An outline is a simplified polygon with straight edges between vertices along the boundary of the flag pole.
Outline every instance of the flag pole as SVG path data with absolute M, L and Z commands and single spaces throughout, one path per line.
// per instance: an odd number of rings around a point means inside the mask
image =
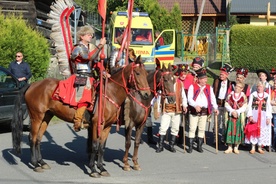
M 128 23 L 123 34 L 123 38 L 120 50 L 119 51 L 117 58 L 117 60 L 120 58 L 121 54 L 126 47 L 125 61 L 125 65 L 129 64 L 128 63 L 128 54 L 130 42 L 131 36 L 131 30 L 132 16 L 134 1 L 135 0 L 129 0 L 128 3 L 128 12 L 127 10 L 128 18 Z
M 98 131 L 98 136 L 100 136 L 102 121 L 103 123 L 102 111 L 103 113 L 102 105 L 103 81 L 103 71 L 105 55 L 104 53 L 104 49 L 101 50 L 100 59 L 100 78 L 99 91 L 99 95 L 98 112 L 98 125 L 97 123 Z M 102 38 L 106 37 L 105 36 L 105 28 L 106 10 L 106 0 L 98 0 L 98 9 L 100 16 L 101 14 L 102 22 Z

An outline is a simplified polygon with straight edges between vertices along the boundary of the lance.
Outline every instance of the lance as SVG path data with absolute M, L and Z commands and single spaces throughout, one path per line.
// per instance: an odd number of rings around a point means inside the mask
M 100 55 L 100 76 L 99 91 L 99 95 L 98 112 L 98 136 L 100 136 L 102 122 L 103 122 L 102 112 L 103 112 L 102 104 L 103 82 L 103 75 L 104 61 L 105 57 L 104 50 L 103 48 Z M 100 16 L 101 14 L 102 20 L 102 38 L 106 37 L 105 36 L 105 28 L 106 10 L 106 0 L 98 0 L 98 9 Z
M 125 60 L 125 65 L 129 64 L 128 63 L 128 55 L 130 42 L 131 36 L 131 30 L 132 16 L 134 1 L 135 0 L 129 0 L 128 3 L 128 23 L 125 30 L 123 34 L 123 39 L 120 50 L 119 51 L 117 58 L 117 60 L 120 58 L 121 54 L 122 53 L 124 49 L 126 49 Z

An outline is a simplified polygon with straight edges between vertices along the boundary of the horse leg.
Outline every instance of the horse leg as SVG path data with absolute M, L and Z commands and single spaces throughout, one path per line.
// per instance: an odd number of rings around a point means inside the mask
M 48 121 L 44 121 L 41 125 L 38 138 L 37 143 L 37 150 L 36 148 L 37 154 L 36 153 L 37 159 L 39 163 L 40 164 L 42 169 L 51 169 L 51 168 L 42 158 L 41 149 L 40 147 L 42 138 L 48 126 Z
M 44 162 L 42 158 L 40 147 L 40 143 L 43 135 L 46 130 L 48 124 L 45 122 L 41 123 L 41 121 L 38 115 L 36 115 L 36 116 L 33 120 L 32 118 L 31 130 L 29 136 L 30 145 L 31 153 L 31 162 L 34 167 L 34 171 L 37 172 L 43 172 L 43 169 L 47 169 L 50 168 L 47 163 Z M 32 115 L 31 117 L 33 117 Z
M 123 158 L 124 168 L 123 166 L 124 171 L 130 171 L 130 166 L 128 162 L 128 158 L 129 150 L 131 146 L 131 141 L 132 127 L 130 124 L 129 126 L 125 128 L 125 153 Z
M 107 170 L 103 167 L 103 156 L 105 151 L 106 141 L 105 139 L 105 141 L 102 145 L 100 142 L 98 153 L 98 157 L 97 166 L 100 171 L 101 176 L 106 176 L 106 177 L 110 176 L 110 175 Z
M 29 135 L 30 148 L 31 154 L 31 163 L 34 167 L 33 171 L 34 170 L 36 172 L 44 172 L 44 171 L 40 166 L 38 162 L 37 157 L 36 141 L 34 141 L 35 139 L 34 140 L 31 132 Z
M 108 136 L 111 129 L 111 126 L 110 126 L 106 128 L 102 131 L 100 138 L 101 137 L 99 144 L 98 157 L 98 159 L 97 166 L 100 171 L 100 174 L 103 176 L 110 176 L 110 175 L 107 170 L 103 167 L 103 158 L 105 150 L 106 141 Z
M 95 164 L 98 151 L 99 143 L 98 144 L 97 133 L 97 127 L 93 125 L 87 130 L 91 132 L 88 133 L 89 138 L 87 139 L 91 141 L 89 142 L 87 142 L 87 146 L 89 146 L 87 151 L 90 153 L 89 156 L 90 160 L 89 163 L 89 167 L 91 170 L 90 176 L 92 177 L 99 178 L 100 176 L 96 169 L 96 164 Z
M 134 146 L 134 151 L 132 159 L 134 165 L 133 168 L 135 170 L 140 171 L 141 169 L 138 163 L 138 151 L 140 143 L 141 135 L 143 131 L 145 124 L 143 124 L 143 125 L 137 128 L 136 129 L 135 141 Z
M 88 135 L 87 133 L 87 146 L 86 151 L 88 155 L 88 160 L 90 160 L 92 151 L 92 129 L 90 125 L 87 129 L 88 133 L 87 131 Z

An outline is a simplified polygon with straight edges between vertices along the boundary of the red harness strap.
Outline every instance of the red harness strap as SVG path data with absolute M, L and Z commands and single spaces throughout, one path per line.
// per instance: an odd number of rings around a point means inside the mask
M 145 114 L 143 120 L 143 121 L 140 126 L 141 126 L 145 123 L 148 116 L 149 108 L 152 106 L 150 105 L 147 107 L 139 101 L 136 99 L 138 98 L 136 98 L 130 93 L 129 92 L 129 96 L 137 103 L 143 108 L 145 109 Z

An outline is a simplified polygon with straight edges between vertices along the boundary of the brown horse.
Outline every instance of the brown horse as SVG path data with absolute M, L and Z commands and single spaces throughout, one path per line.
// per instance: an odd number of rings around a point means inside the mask
M 41 140 L 52 117 L 56 116 L 64 121 L 73 123 L 73 120 L 75 109 L 56 100 L 53 100 L 52 95 L 56 88 L 60 80 L 49 78 L 36 82 L 22 89 L 15 102 L 15 110 L 12 125 L 13 147 L 19 154 L 21 150 L 20 144 L 22 139 L 22 102 L 25 98 L 26 105 L 27 105 L 31 121 L 31 127 L 29 136 L 31 153 L 31 162 L 34 167 L 34 171 L 41 172 L 45 169 L 49 169 L 49 166 L 42 158 L 40 147 Z M 118 106 L 122 104 L 126 98 L 128 93 L 131 88 L 135 89 L 145 98 L 149 97 L 150 92 L 147 80 L 147 73 L 139 56 L 136 61 L 126 66 L 108 79 L 105 89 L 106 89 L 103 100 L 103 115 L 102 130 L 98 131 L 92 127 L 97 127 L 98 113 L 98 108 L 96 107 L 96 111 L 94 114 L 90 113 L 92 125 L 91 125 L 93 132 L 92 131 L 93 138 L 92 138 L 95 143 L 94 151 L 101 150 L 96 146 L 98 141 L 99 143 L 106 140 L 111 125 L 105 122 L 116 122 L 117 116 L 119 110 Z M 103 163 L 98 163 L 101 172 L 108 174 L 101 164 Z M 94 165 L 91 165 L 92 174 L 95 170 Z M 101 152 L 96 154 L 101 155 Z M 98 132 L 100 135 L 98 138 Z
M 163 65 L 162 69 L 157 69 L 154 71 L 149 72 L 147 79 L 152 93 L 151 94 L 150 98 L 146 99 L 141 98 L 141 97 L 137 92 L 133 91 L 128 97 L 126 101 L 124 109 L 125 131 L 125 153 L 123 158 L 124 168 L 125 172 L 130 170 L 130 166 L 128 162 L 128 157 L 129 151 L 131 144 L 131 136 L 133 127 L 135 127 L 136 132 L 135 137 L 134 150 L 132 158 L 133 164 L 134 164 L 133 169 L 136 170 L 141 170 L 141 169 L 138 163 L 138 151 L 140 143 L 141 135 L 145 126 L 145 122 L 150 112 L 151 102 L 152 99 L 160 89 L 162 98 L 167 98 L 170 103 L 175 103 L 175 98 L 174 85 L 175 81 L 174 74 L 170 65 L 167 68 Z

